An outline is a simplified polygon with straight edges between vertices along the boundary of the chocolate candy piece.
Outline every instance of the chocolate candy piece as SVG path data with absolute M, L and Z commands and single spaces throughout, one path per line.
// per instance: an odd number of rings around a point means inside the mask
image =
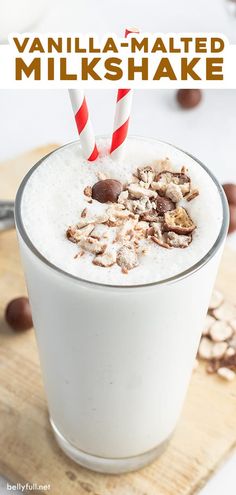
M 193 108 L 197 106 L 200 102 L 202 98 L 202 93 L 200 89 L 181 89 L 177 91 L 176 97 L 179 104 L 182 108 L 187 109 Z
M 225 183 L 227 184 L 223 184 L 223 188 L 225 192 L 229 205 L 230 204 L 236 205 L 236 184 L 230 183 Z
M 189 235 L 179 235 L 172 231 L 171 231 L 167 233 L 167 242 L 171 247 L 180 248 L 184 249 L 184 248 L 188 247 L 191 242 L 192 242 L 192 238 L 191 234 Z
M 110 179 L 104 179 L 106 180 L 101 180 L 94 184 L 92 188 L 92 198 L 102 203 L 113 202 L 111 203 L 117 202 L 119 196 L 122 191 L 122 185 L 118 180 Z
M 191 234 L 196 227 L 192 220 L 185 209 L 181 207 L 177 207 L 177 208 L 170 212 L 170 211 L 165 213 L 164 216 L 164 230 L 167 231 L 171 231 L 177 233 L 175 234 L 186 235 Z
M 230 217 L 229 228 L 228 232 L 231 233 L 236 231 L 236 205 L 234 204 L 229 204 Z
M 175 205 L 171 199 L 165 197 L 159 196 L 158 196 L 156 200 L 156 210 L 159 215 L 163 215 L 168 211 L 174 210 L 175 209 Z
M 191 182 L 189 177 L 184 173 L 175 173 L 167 171 L 162 171 L 162 172 L 158 174 L 155 180 L 156 182 L 156 191 L 157 189 L 159 195 L 165 195 L 166 193 L 167 187 L 172 183 L 179 186 L 181 190 L 183 196 L 184 196 L 189 193 L 190 189 Z
M 26 297 L 19 297 L 9 302 L 6 308 L 5 313 L 5 318 L 7 322 L 12 329 L 16 331 L 22 331 L 30 329 L 33 326 L 31 310 L 28 298 Z

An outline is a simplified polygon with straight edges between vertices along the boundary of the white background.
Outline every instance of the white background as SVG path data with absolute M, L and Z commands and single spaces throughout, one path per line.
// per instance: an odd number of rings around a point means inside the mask
M 222 32 L 227 35 L 232 43 L 236 43 L 236 18 L 230 18 L 225 8 L 224 0 L 151 0 L 122 0 L 118 1 L 98 0 L 57 0 L 57 9 L 53 8 L 55 0 L 49 1 L 50 9 L 42 10 L 47 0 L 42 1 L 41 10 L 37 7 L 37 13 L 43 15 L 40 22 L 36 23 L 34 18 L 36 2 L 32 0 L 0 0 L 0 38 L 9 20 L 9 30 L 17 29 L 17 25 L 23 29 L 32 26 L 41 31 L 70 31 L 78 32 L 95 31 L 100 32 L 113 31 L 121 35 L 126 26 L 138 25 L 143 31 L 209 31 Z M 130 129 L 131 133 L 153 136 L 173 143 L 194 154 L 213 170 L 221 182 L 230 181 L 236 182 L 236 164 L 235 141 L 236 123 L 236 90 L 209 90 L 204 92 L 202 104 L 194 110 L 184 111 L 179 109 L 175 100 L 175 92 L 170 90 L 162 91 L 135 91 Z M 0 90 L 0 160 L 9 158 L 38 145 L 55 142 L 61 144 L 76 138 L 76 132 L 67 92 L 48 90 L 11 91 Z M 87 91 L 90 112 L 96 133 L 111 133 L 114 111 L 115 91 Z M 236 454 L 224 466 L 202 491 L 202 495 L 230 495 L 236 493 Z M 236 236 L 231 236 L 230 243 L 236 249 Z M 0 495 L 5 493 L 0 480 Z M 14 14 L 14 26 L 12 17 L 8 17 L 11 10 Z M 23 25 L 26 18 L 29 25 Z M 4 5 L 9 7 L 3 11 Z M 22 2 L 26 5 L 22 9 Z

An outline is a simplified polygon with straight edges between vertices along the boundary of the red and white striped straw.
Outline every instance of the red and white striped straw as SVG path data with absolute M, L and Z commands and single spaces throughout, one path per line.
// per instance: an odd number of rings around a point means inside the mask
M 116 160 L 121 159 L 124 149 L 125 141 L 127 137 L 128 131 L 130 114 L 132 102 L 132 96 L 133 92 L 129 89 L 119 89 L 117 95 L 115 115 L 114 121 L 114 125 L 112 137 L 112 141 L 110 151 L 112 158 Z M 130 34 L 138 34 L 139 30 L 136 28 L 128 28 L 125 32 L 125 38 Z
M 69 94 L 75 118 L 76 124 L 80 138 L 82 148 L 85 158 L 89 161 L 93 161 L 97 159 L 98 155 L 98 150 L 96 145 L 95 138 L 92 126 L 89 115 L 86 99 L 82 90 L 78 90 L 70 89 Z

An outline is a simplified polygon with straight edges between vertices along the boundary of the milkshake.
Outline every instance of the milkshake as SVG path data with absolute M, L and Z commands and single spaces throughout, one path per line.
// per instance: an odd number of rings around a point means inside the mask
M 84 161 L 78 141 L 63 147 L 46 157 L 29 172 L 19 189 L 16 202 L 16 220 L 22 257 L 31 303 L 52 427 L 58 442 L 67 454 L 81 464 L 97 471 L 117 473 L 139 468 L 152 460 L 162 452 L 173 432 L 180 414 L 191 373 L 227 229 L 227 209 L 224 194 L 213 176 L 194 158 L 168 144 L 149 139 L 128 138 L 125 158 L 119 163 L 114 163 L 108 153 L 109 144 L 107 139 L 98 140 L 100 155 L 95 164 Z

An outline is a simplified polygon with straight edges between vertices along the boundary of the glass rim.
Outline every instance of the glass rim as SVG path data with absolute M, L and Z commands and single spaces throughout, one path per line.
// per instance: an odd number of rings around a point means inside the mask
M 227 200 L 224 191 L 222 187 L 212 172 L 198 159 L 191 154 L 168 142 L 150 137 L 133 135 L 128 138 L 149 141 L 153 141 L 168 145 L 179 151 L 184 153 L 198 163 L 210 177 L 216 186 L 221 198 L 222 212 L 222 224 L 217 237 L 215 241 L 207 253 L 193 265 L 178 274 L 161 280 L 152 282 L 137 284 L 112 284 L 90 281 L 72 274 L 60 268 L 43 256 L 33 243 L 28 235 L 23 222 L 21 208 L 24 191 L 28 181 L 36 169 L 50 156 L 62 149 L 76 143 L 80 143 L 79 139 L 65 144 L 54 150 L 43 157 L 27 172 L 20 185 L 17 192 L 15 202 L 15 217 L 16 227 L 22 239 L 33 255 L 49 268 L 61 275 L 66 277 L 77 283 L 83 284 L 89 287 L 98 287 L 103 288 L 125 290 L 142 288 L 146 288 L 171 284 L 186 278 L 196 272 L 211 260 L 211 259 L 221 246 L 227 234 L 229 222 L 229 213 Z M 97 138 L 107 138 L 107 136 L 102 135 Z

